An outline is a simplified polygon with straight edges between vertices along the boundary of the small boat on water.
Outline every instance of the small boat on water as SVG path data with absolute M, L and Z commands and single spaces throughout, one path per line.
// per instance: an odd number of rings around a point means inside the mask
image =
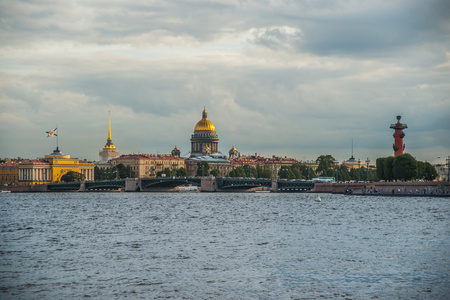
M 315 200 L 317 202 L 321 202 L 322 201 L 319 195 Z
M 199 188 L 196 186 L 188 185 L 186 186 L 181 186 L 178 188 L 178 192 L 200 192 Z
M 1 190 L 2 193 L 11 193 L 11 191 L 9 190 Z

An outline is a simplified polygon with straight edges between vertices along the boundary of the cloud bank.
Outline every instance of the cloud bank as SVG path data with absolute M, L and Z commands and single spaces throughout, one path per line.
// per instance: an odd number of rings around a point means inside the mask
M 388 127 L 399 113 L 408 127 L 405 139 L 406 151 L 420 160 L 438 162 L 435 158 L 450 155 L 450 81 L 450 4 L 446 1 L 299 1 L 79 1 L 72 3 L 49 1 L 2 1 L 0 9 L 0 157 L 40 157 L 53 151 L 55 141 L 45 138 L 45 132 L 58 125 L 60 131 L 59 142 L 62 151 L 76 157 L 95 160 L 106 141 L 109 109 L 112 117 L 112 138 L 120 153 L 169 153 L 176 144 L 186 156 L 190 148 L 190 137 L 205 105 L 219 135 L 219 149 L 225 154 L 234 144 L 242 154 L 282 155 L 308 160 L 315 159 L 321 154 L 330 154 L 341 160 L 350 158 L 353 138 L 355 157 L 363 159 L 392 155 L 392 130 Z

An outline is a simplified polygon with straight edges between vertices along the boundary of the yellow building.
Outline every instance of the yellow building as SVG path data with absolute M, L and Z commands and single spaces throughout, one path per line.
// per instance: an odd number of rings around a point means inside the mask
M 119 157 L 112 159 L 112 165 L 115 166 L 122 164 L 126 167 L 130 166 L 132 171 L 135 173 L 135 177 L 137 178 L 156 177 L 156 174 L 163 171 L 167 168 L 174 170 L 182 168 L 186 168 L 184 159 L 177 156 L 168 155 L 152 154 L 132 154 L 128 155 L 122 155 Z
M 50 155 L 46 155 L 44 159 L 40 159 L 24 161 L 18 164 L 18 181 L 19 185 L 25 185 L 46 184 L 56 182 L 60 182 L 62 176 L 70 171 L 76 172 L 82 174 L 85 180 L 89 181 L 94 180 L 94 164 L 85 161 L 81 161 L 76 158 L 70 158 L 70 155 L 63 154 L 58 148 Z
M 3 185 L 16 185 L 18 182 L 18 163 L 16 162 L 10 162 L 6 163 L 0 163 L 0 184 Z

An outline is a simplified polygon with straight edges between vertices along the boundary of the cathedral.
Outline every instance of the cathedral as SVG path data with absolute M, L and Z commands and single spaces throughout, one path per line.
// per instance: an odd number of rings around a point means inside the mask
M 215 127 L 212 122 L 207 119 L 207 112 L 205 108 L 202 114 L 202 118 L 196 125 L 194 129 L 194 133 L 191 137 L 191 153 L 190 158 L 194 157 L 215 155 L 219 155 L 218 147 L 218 143 L 219 139 L 217 133 L 216 135 Z

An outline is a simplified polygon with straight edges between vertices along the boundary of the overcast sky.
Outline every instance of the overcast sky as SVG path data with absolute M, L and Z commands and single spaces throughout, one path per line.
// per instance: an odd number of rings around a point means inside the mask
M 341 161 L 350 158 L 354 142 L 354 158 L 364 160 L 393 155 L 393 130 L 389 128 L 399 113 L 408 127 L 405 131 L 406 152 L 423 161 L 444 163 L 450 151 L 450 0 L 356 1 L 223 0 L 219 1 L 191 0 L 152 1 L 120 0 L 38 1 L 0 0 L 0 157 L 38 158 L 50 153 L 56 148 L 56 138 L 47 138 L 45 132 L 58 126 L 60 151 L 81 159 L 98 160 L 98 153 L 106 143 L 108 128 L 108 111 L 111 111 L 112 139 L 119 153 L 170 153 L 176 144 L 183 155 L 189 155 L 191 136 L 205 106 L 219 136 L 219 150 L 226 155 L 233 145 L 243 154 L 288 156 L 302 160 L 315 160 L 320 154 L 330 154 Z

